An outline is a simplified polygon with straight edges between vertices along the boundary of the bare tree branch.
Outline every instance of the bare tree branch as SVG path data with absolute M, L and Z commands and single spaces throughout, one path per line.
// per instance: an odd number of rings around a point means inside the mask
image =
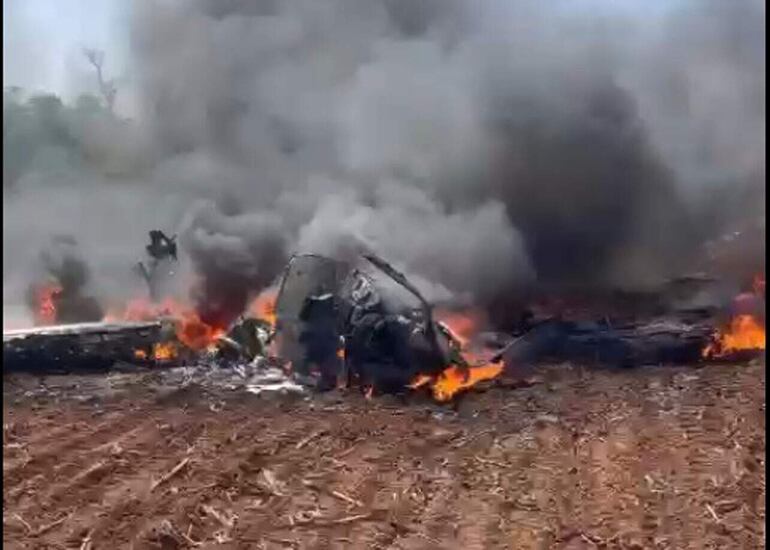
M 103 72 L 104 58 L 104 52 L 102 51 L 90 48 L 83 48 L 83 54 L 89 62 L 95 68 L 100 92 L 110 113 L 113 113 L 115 97 L 116 99 L 117 89 L 113 79 L 105 80 Z

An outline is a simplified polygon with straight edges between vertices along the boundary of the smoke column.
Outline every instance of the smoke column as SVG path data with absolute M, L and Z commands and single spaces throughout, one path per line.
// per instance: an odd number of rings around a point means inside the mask
M 652 3 L 491 1 L 486 2 L 381 0 L 165 1 L 140 0 L 131 5 L 131 89 L 140 111 L 132 121 L 96 120 L 69 128 L 93 153 L 75 163 L 36 158 L 11 180 L 4 169 L 4 309 L 23 296 L 24 268 L 53 232 L 76 235 L 102 299 L 117 299 L 137 290 L 128 268 L 142 249 L 147 230 L 157 227 L 179 233 L 183 256 L 178 293 L 195 289 L 193 297 L 216 318 L 234 316 L 250 296 L 272 282 L 291 253 L 314 252 L 345 258 L 360 250 L 373 250 L 412 276 L 432 299 L 468 299 L 485 306 L 519 298 L 534 283 L 633 288 L 652 284 L 690 267 L 705 241 L 751 220 L 764 219 L 765 41 L 764 4 L 753 0 Z M 746 252 L 764 263 L 764 245 Z

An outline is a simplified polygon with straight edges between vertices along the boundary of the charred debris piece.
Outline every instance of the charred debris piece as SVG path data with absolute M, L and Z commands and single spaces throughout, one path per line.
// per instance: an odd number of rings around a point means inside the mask
M 320 375 L 319 386 L 329 387 L 343 369 L 348 383 L 385 392 L 402 391 L 420 374 L 437 374 L 458 359 L 452 357 L 456 345 L 447 331 L 440 329 L 432 317 L 431 306 L 404 276 L 382 259 L 369 254 L 364 258 L 407 292 L 408 296 L 386 295 L 370 274 L 341 262 L 314 255 L 300 255 L 292 258 L 284 272 L 276 302 L 276 342 L 278 355 L 290 361 L 295 372 L 302 376 L 310 376 L 314 371 Z
M 136 349 L 150 348 L 168 339 L 168 327 L 162 321 L 154 322 L 124 324 L 102 323 L 87 323 L 42 327 L 31 329 L 3 332 L 3 366 L 5 372 L 27 372 L 48 373 L 52 372 L 97 371 L 109 369 L 119 362 L 136 362 Z
M 268 354 L 268 348 L 274 337 L 274 330 L 272 325 L 266 320 L 249 317 L 240 317 L 231 327 L 227 334 L 219 336 L 214 344 L 213 349 L 209 350 L 215 360 L 240 362 L 251 361 Z
M 149 232 L 150 242 L 145 248 L 149 259 L 145 262 L 139 262 L 135 265 L 137 270 L 147 285 L 150 296 L 155 302 L 158 298 L 158 288 L 161 278 L 164 273 L 160 270 L 171 262 L 177 262 L 177 250 L 176 235 L 169 237 L 161 230 L 152 230 Z
M 707 323 L 691 324 L 676 320 L 662 318 L 616 325 L 604 320 L 595 322 L 578 322 L 558 320 L 550 320 L 528 334 L 518 346 L 504 353 L 506 364 L 524 364 L 548 361 L 560 362 L 571 361 L 598 367 L 633 367 L 643 365 L 672 364 L 697 364 L 703 360 L 703 351 L 714 331 L 713 326 Z
M 50 326 L 3 332 L 3 359 L 5 372 L 59 373 L 107 371 L 118 365 L 154 367 L 169 367 L 207 363 L 206 359 L 212 359 L 220 366 L 247 362 L 264 355 L 274 331 L 267 321 L 246 318 L 238 320 L 227 334 L 219 337 L 210 349 L 199 352 L 185 347 L 177 336 L 177 320 L 168 318 L 155 321 L 136 323 L 84 323 Z

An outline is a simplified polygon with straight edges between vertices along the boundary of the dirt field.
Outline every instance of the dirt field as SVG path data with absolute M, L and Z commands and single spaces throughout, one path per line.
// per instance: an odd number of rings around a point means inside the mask
M 8 548 L 396 548 L 400 549 L 457 548 L 764 548 L 765 366 L 757 364 L 694 369 L 653 367 L 621 372 L 587 372 L 565 366 L 539 370 L 540 381 L 524 388 L 500 384 L 444 407 L 422 397 L 365 399 L 358 394 L 337 392 L 311 398 L 268 398 L 193 386 L 178 390 L 158 388 L 149 374 L 89 399 L 89 387 L 110 387 L 103 378 L 59 378 L 40 381 L 15 377 L 4 379 L 4 444 L 3 453 L 4 545 Z

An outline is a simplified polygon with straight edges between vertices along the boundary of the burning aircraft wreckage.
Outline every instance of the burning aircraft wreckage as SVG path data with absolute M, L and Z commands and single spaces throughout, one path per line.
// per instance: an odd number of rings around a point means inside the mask
M 376 254 L 363 254 L 355 265 L 316 255 L 292 256 L 278 283 L 260 294 L 230 327 L 217 327 L 204 322 L 195 310 L 169 299 L 159 299 L 156 281 L 165 262 L 176 262 L 176 241 L 160 231 L 151 231 L 148 262 L 136 266 L 148 286 L 150 299 L 129 303 L 121 313 L 103 313 L 93 300 L 78 294 L 78 281 L 61 280 L 33 292 L 39 327 L 3 332 L 5 372 L 55 372 L 104 371 L 121 364 L 130 368 L 165 368 L 188 366 L 204 369 L 242 369 L 246 364 L 268 375 L 261 387 L 328 390 L 342 385 L 359 388 L 368 395 L 429 390 L 435 400 L 446 401 L 480 382 L 495 379 L 509 368 L 546 361 L 573 361 L 606 367 L 651 364 L 695 364 L 713 360 L 746 359 L 765 352 L 764 276 L 756 276 L 751 287 L 734 299 L 729 308 L 706 307 L 656 308 L 643 319 L 602 315 L 598 321 L 566 315 L 529 314 L 515 332 L 481 332 L 474 310 L 436 307 L 400 272 Z M 700 291 L 717 281 L 701 275 L 671 281 L 664 292 L 666 304 L 676 303 L 676 297 Z M 86 302 L 87 323 L 73 323 L 68 313 L 73 301 Z

